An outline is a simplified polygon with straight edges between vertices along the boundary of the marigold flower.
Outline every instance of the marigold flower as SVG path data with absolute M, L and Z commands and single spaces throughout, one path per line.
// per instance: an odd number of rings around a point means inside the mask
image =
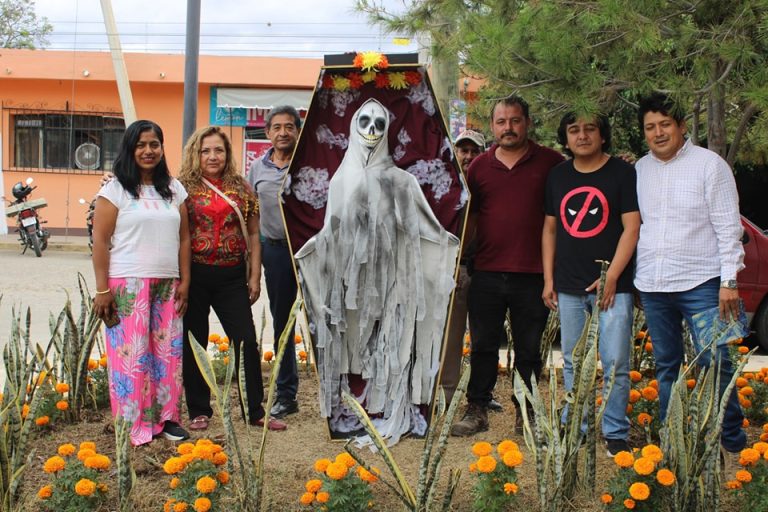
M 738 470 L 735 475 L 736 480 L 743 483 L 748 483 L 752 481 L 752 475 L 749 471 L 745 470 Z
M 320 503 L 327 503 L 330 498 L 330 494 L 329 493 L 324 491 L 321 491 L 316 494 L 315 499 Z
M 56 384 L 55 389 L 58 393 L 62 394 L 68 392 L 70 388 L 68 384 L 63 382 L 60 382 Z
M 640 392 L 635 389 L 631 389 L 629 393 L 629 395 L 628 402 L 633 404 L 637 402 L 641 397 L 642 396 Z
M 294 337 L 294 343 L 297 344 L 297 345 L 302 343 L 303 339 L 301 335 L 301 334 L 296 333 Z M 359 74 L 358 75 L 359 77 Z
M 82 450 L 83 449 L 89 449 L 94 451 L 95 453 L 96 449 L 96 445 L 95 442 L 91 441 L 84 441 L 79 444 L 79 448 Z
M 726 484 L 726 488 L 732 490 L 741 489 L 742 487 L 742 483 L 736 480 L 731 480 L 733 481 L 727 481 Z
M 491 456 L 483 456 L 478 458 L 477 465 L 477 469 L 482 473 L 490 473 L 494 471 L 496 467 L 497 463 L 495 458 Z
M 478 463 L 474 462 L 469 465 L 469 469 L 470 473 L 474 473 L 477 472 L 477 464 Z
M 171 457 L 164 463 L 163 468 L 166 473 L 171 475 L 176 474 L 184 470 L 186 464 L 178 457 Z
M 607 493 L 603 493 L 601 497 L 601 502 L 606 505 L 611 503 L 613 501 L 613 497 L 609 494 Z
M 177 477 L 173 477 L 169 483 L 169 487 L 172 489 L 176 489 L 180 483 L 181 482 L 179 478 Z
M 381 89 L 389 87 L 389 73 L 378 73 L 375 78 L 374 83 L 375 81 L 375 88 Z
M 522 452 L 518 449 L 512 449 L 504 453 L 502 457 L 502 461 L 505 465 L 505 466 L 514 468 L 522 464 L 523 460 L 523 456 Z
M 519 446 L 516 442 L 509 440 L 505 439 L 500 442 L 497 447 L 497 452 L 502 456 L 507 452 L 511 450 L 519 450 Z
M 211 508 L 212 505 L 210 499 L 206 497 L 200 497 L 195 500 L 194 504 L 194 508 L 195 512 L 208 512 Z
M 272 360 L 274 357 L 274 353 L 271 351 L 265 351 L 263 355 L 263 359 L 268 362 Z
M 315 499 L 315 493 L 306 492 L 301 495 L 300 499 L 300 503 L 303 505 L 311 505 L 312 503 Z
M 629 373 L 630 381 L 634 383 L 640 382 L 642 379 L 642 375 L 639 371 L 633 370 L 632 369 Z
M 658 471 L 656 475 L 656 479 L 661 485 L 666 486 L 670 486 L 674 484 L 676 480 L 674 473 L 668 469 L 664 468 Z
M 104 355 L 100 357 L 98 362 L 100 367 L 105 368 L 106 368 L 108 363 L 107 357 L 108 356 Z
M 760 453 L 756 449 L 752 448 L 746 448 L 740 452 L 740 460 L 746 461 L 746 464 L 741 464 L 745 466 L 752 465 L 757 462 L 760 458 Z
M 641 452 L 642 456 L 651 459 L 655 463 L 659 463 L 663 458 L 663 454 L 661 450 L 657 445 L 653 444 L 648 444 L 642 448 Z
M 64 411 L 68 410 L 69 406 L 68 402 L 64 400 L 61 400 L 56 403 L 56 408 L 59 410 Z
M 217 473 L 216 477 L 220 484 L 225 485 L 229 482 L 230 478 L 230 474 L 226 471 L 221 471 Z
M 394 73 L 389 73 L 390 87 L 397 90 L 404 89 L 408 88 L 409 85 L 403 72 L 392 72 Z
M 76 449 L 74 445 L 69 443 L 67 443 L 59 446 L 57 451 L 59 455 L 63 456 L 69 456 L 75 453 Z
M 323 458 L 324 459 L 319 459 L 315 461 L 314 465 L 314 469 L 318 472 L 324 473 L 331 462 L 329 459 Z
M 377 475 L 367 470 L 363 466 L 358 466 L 357 471 L 358 477 L 363 481 L 367 483 L 375 483 L 378 479 Z
M 641 330 L 636 334 L 635 338 L 639 340 L 641 340 L 645 338 L 646 336 L 646 331 L 642 330 Z
M 603 398 L 601 397 L 603 396 L 597 396 L 596 399 L 596 405 L 598 406 L 602 405 Z
M 97 454 L 96 453 L 94 449 L 86 448 L 82 448 L 78 451 L 77 456 L 77 458 L 82 461 L 84 461 L 89 457 L 90 457 Z
M 163 510 L 165 512 L 172 512 L 172 508 L 173 504 L 175 501 L 175 499 L 169 499 L 164 503 Z
M 29 410 L 30 408 L 28 404 L 24 404 L 22 407 L 21 416 L 23 419 L 26 419 L 29 413 Z
M 637 421 L 640 426 L 649 426 L 652 421 L 652 416 L 648 414 L 643 412 L 643 413 L 638 414 Z
M 203 494 L 207 494 L 213 492 L 216 488 L 218 484 L 216 480 L 208 476 L 203 476 L 197 481 L 196 486 L 197 490 Z
M 173 509 L 174 512 L 186 512 L 188 509 L 188 505 L 184 502 L 178 502 L 174 504 Z
M 86 458 L 83 462 L 86 467 L 93 469 L 104 470 L 109 469 L 111 462 L 107 456 L 99 454 L 97 454 L 90 457 Z
M 338 454 L 335 460 L 335 462 L 339 463 L 343 463 L 347 468 L 351 468 L 355 466 L 356 462 L 351 456 L 348 452 L 343 452 Z
M 44 472 L 49 473 L 55 473 L 59 471 L 63 470 L 66 464 L 65 460 L 59 456 L 52 456 L 45 462 L 43 468 Z
M 649 341 L 650 342 L 646 342 L 644 348 L 645 352 L 650 353 L 654 352 L 653 351 L 653 346 L 651 342 Z
M 738 352 L 741 354 L 746 354 L 750 351 L 749 347 L 742 345 L 741 345 L 737 347 Z
M 504 485 L 504 492 L 509 495 L 510 494 L 517 494 L 517 493 L 519 489 L 518 485 L 514 483 L 506 482 Z
M 185 466 L 189 464 L 190 464 L 196 460 L 196 458 L 192 453 L 188 453 L 188 454 L 181 455 L 179 458 L 181 461 Z
M 305 361 L 307 358 L 307 352 L 303 350 L 300 350 L 297 355 L 301 361 Z
M 614 461 L 618 467 L 625 468 L 632 467 L 634 463 L 634 456 L 630 452 L 626 451 L 621 451 L 614 456 Z
M 657 379 L 652 379 L 654 380 L 649 381 L 648 386 L 658 390 L 658 383 Z
M 739 389 L 739 394 L 740 394 L 744 396 L 750 396 L 754 394 L 754 389 L 750 386 L 745 386 Z
M 321 489 L 322 485 L 322 481 L 318 479 L 312 479 L 308 481 L 307 481 L 305 485 L 305 489 L 307 492 L 316 493 Z
M 694 389 L 694 388 L 696 384 L 696 380 L 694 379 L 687 379 L 686 382 L 687 389 L 691 390 Z
M 491 454 L 493 450 L 492 446 L 490 443 L 483 441 L 474 443 L 471 450 L 474 455 L 478 457 L 486 456 Z
M 756 442 L 753 446 L 754 449 L 758 451 L 761 455 L 765 454 L 768 449 L 768 443 L 760 441 L 761 442 Z
M 762 433 L 759 438 L 761 442 L 768 442 L 768 433 Z
M 53 492 L 53 488 L 52 485 L 46 485 L 38 490 L 37 495 L 39 499 L 47 499 L 51 497 Z
M 342 462 L 332 462 L 326 467 L 325 473 L 328 477 L 334 480 L 340 480 L 346 476 L 348 471 L 347 465 Z
M 742 425 L 743 428 L 748 428 L 750 425 L 750 423 L 748 419 L 747 418 L 743 418 Z
M 643 501 L 647 499 L 650 495 L 650 489 L 648 485 L 642 482 L 635 482 L 630 486 L 629 491 L 630 495 L 634 500 L 639 501 Z
M 647 457 L 641 457 L 634 461 L 633 467 L 636 473 L 643 476 L 651 474 L 655 469 L 655 463 L 651 458 Z
M 406 71 L 405 74 L 405 78 L 408 83 L 413 86 L 413 85 L 417 85 L 421 82 L 422 78 L 420 73 L 416 71 Z
M 628 415 L 632 414 L 633 410 L 633 406 L 632 404 L 628 404 L 626 408 L 626 414 Z M 598 397 L 597 405 L 601 405 L 602 402 L 601 397 Z
M 88 362 L 88 370 L 92 370 L 91 371 L 96 369 L 99 367 L 99 363 L 97 360 L 93 359 L 89 359 Z
M 210 335 L 209 333 L 208 341 L 216 344 L 217 343 L 218 343 L 221 337 L 219 334 L 215 333 L 211 333 Z
M 35 419 L 35 424 L 38 426 L 44 426 L 48 424 L 50 420 L 51 419 L 47 416 L 43 416 Z
M 658 396 L 658 391 L 654 388 L 649 386 L 644 388 L 643 389 L 641 393 L 642 393 L 643 398 L 649 401 L 657 400 Z
M 77 495 L 84 496 L 91 496 L 96 490 L 96 483 L 89 479 L 80 479 L 75 485 L 75 491 Z
M 177 446 L 177 452 L 181 455 L 187 454 L 192 452 L 194 448 L 194 444 L 187 442 L 183 443 L 182 443 Z
M 99 483 L 98 485 L 97 483 L 97 488 L 100 492 L 104 492 L 105 494 L 108 490 L 108 486 L 107 485 L 103 483 Z
M 203 460 L 212 460 L 213 454 L 210 445 L 199 445 L 199 444 L 194 447 L 192 451 L 192 455 L 196 458 Z

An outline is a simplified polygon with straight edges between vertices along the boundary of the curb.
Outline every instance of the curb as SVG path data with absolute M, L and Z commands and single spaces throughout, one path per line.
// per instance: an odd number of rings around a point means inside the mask
M 73 252 L 77 252 L 87 254 L 89 254 L 89 249 L 87 245 L 81 245 L 68 242 L 49 242 L 45 252 L 43 253 L 52 251 Z M 0 242 L 0 250 L 7 250 L 12 251 L 17 250 L 20 254 L 22 249 L 20 242 Z

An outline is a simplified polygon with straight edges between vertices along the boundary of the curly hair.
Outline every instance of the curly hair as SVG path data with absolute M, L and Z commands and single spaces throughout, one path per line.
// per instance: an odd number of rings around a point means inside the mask
M 205 138 L 216 134 L 223 140 L 226 152 L 226 161 L 221 177 L 225 188 L 235 190 L 240 196 L 249 201 L 257 201 L 255 194 L 248 183 L 240 173 L 233 158 L 231 142 L 226 134 L 219 126 L 210 126 L 199 129 L 191 135 L 184 147 L 182 165 L 178 179 L 189 193 L 198 192 L 206 187 L 202 181 L 203 174 L 200 164 L 200 151 Z

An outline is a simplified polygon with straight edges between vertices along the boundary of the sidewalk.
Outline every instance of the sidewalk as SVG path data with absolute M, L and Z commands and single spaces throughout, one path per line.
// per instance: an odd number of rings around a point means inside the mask
M 52 235 L 48 240 L 48 246 L 45 251 L 60 251 L 81 252 L 88 253 L 88 236 L 76 236 Z M 0 250 L 18 250 L 20 253 L 22 249 L 18 236 L 14 232 L 13 228 L 9 228 L 9 234 L 5 235 L 0 235 Z

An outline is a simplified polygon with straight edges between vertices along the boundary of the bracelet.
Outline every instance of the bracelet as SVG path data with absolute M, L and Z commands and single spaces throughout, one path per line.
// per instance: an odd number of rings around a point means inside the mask
M 109 293 L 111 293 L 111 290 L 109 289 L 107 289 L 103 291 L 96 291 L 95 294 L 97 295 L 101 295 Z

